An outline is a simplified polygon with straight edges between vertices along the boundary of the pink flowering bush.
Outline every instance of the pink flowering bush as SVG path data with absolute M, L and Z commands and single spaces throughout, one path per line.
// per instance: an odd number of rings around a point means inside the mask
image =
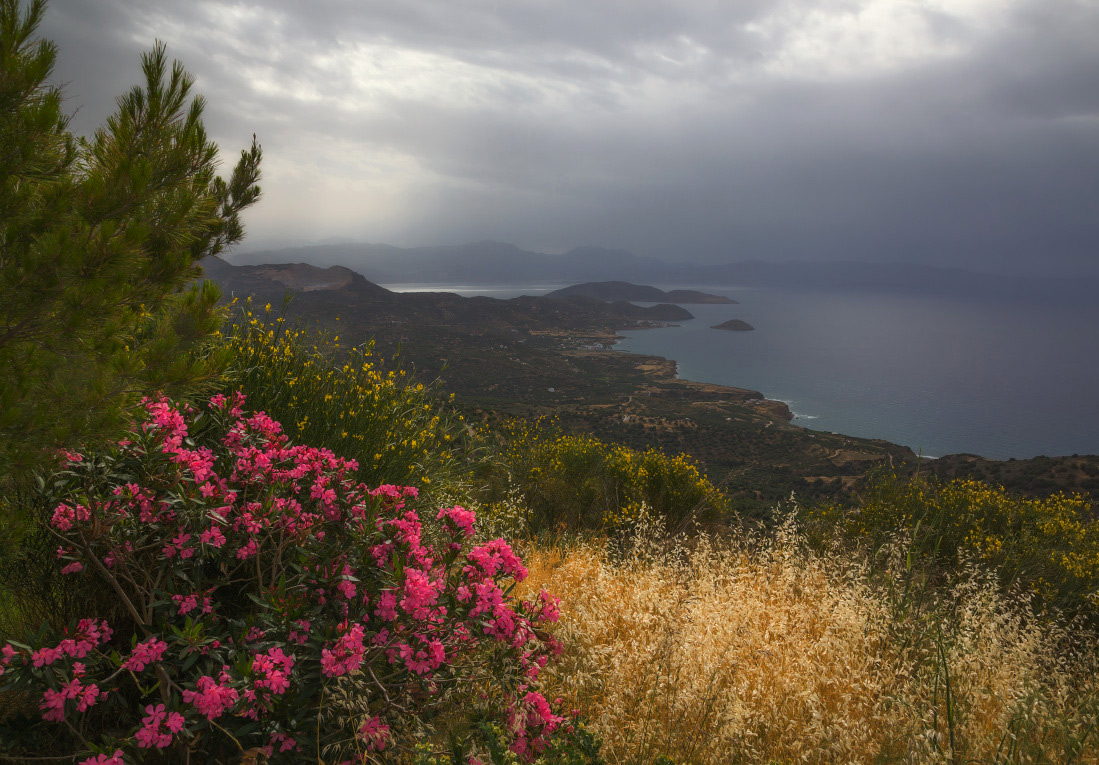
M 474 513 L 457 506 L 421 512 L 415 487 L 368 487 L 351 479 L 357 465 L 322 449 L 290 444 L 279 424 L 262 413 L 243 412 L 243 396 L 215 396 L 202 411 L 163 400 L 146 402 L 142 419 L 116 448 L 102 455 L 69 455 L 65 470 L 53 478 L 48 527 L 57 540 L 57 566 L 71 577 L 88 577 L 117 603 L 121 617 L 90 614 L 62 633 L 48 632 L 0 646 L 0 690 L 21 690 L 37 698 L 41 721 L 86 764 L 158 757 L 160 761 L 227 761 L 258 750 L 274 761 L 356 762 L 408 753 L 445 734 L 447 750 L 471 761 L 494 759 L 501 742 L 523 762 L 559 751 L 575 731 L 538 692 L 538 672 L 560 648 L 544 627 L 557 618 L 556 600 L 544 592 L 532 602 L 514 602 L 508 588 L 528 573 L 504 539 L 473 545 Z M 491 742 L 485 740 L 486 720 L 495 725 Z

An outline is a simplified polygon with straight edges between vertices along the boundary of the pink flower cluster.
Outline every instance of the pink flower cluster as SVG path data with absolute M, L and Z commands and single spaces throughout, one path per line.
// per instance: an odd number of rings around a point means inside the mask
M 182 697 L 184 702 L 192 705 L 198 713 L 210 720 L 218 718 L 234 705 L 239 697 L 238 691 L 231 686 L 232 679 L 227 666 L 222 669 L 219 680 L 215 681 L 211 676 L 201 676 L 196 683 L 196 690 L 183 690 Z
M 112 755 L 102 754 L 81 761 L 79 765 L 125 765 L 125 762 L 122 750 L 116 750 Z
M 297 742 L 293 737 L 278 731 L 272 733 L 266 746 L 261 748 L 268 757 L 272 757 L 276 752 L 281 753 L 298 750 L 299 746 Z
M 167 643 L 155 637 L 152 637 L 136 645 L 131 653 L 130 657 L 121 665 L 122 669 L 139 672 L 144 670 L 148 666 L 160 660 L 167 649 Z
M 416 488 L 386 485 L 371 489 L 352 480 L 357 464 L 323 449 L 291 444 L 278 423 L 263 413 L 244 414 L 242 396 L 215 396 L 201 428 L 190 418 L 197 413 L 160 401 L 146 401 L 146 419 L 120 448 L 119 457 L 147 467 L 100 495 L 58 503 L 50 522 L 64 540 L 58 556 L 97 555 L 106 567 L 90 567 L 94 576 L 110 570 L 150 616 L 139 641 L 119 665 L 98 647 L 112 638 L 107 623 L 85 618 L 60 644 L 27 651 L 0 648 L 0 673 L 33 669 L 55 673 L 41 706 L 45 719 L 60 723 L 71 710 L 83 712 L 130 675 L 160 664 L 173 680 L 172 698 L 145 697 L 140 725 L 134 718 L 127 747 L 182 750 L 192 743 L 187 725 L 198 724 L 205 746 L 218 729 L 244 730 L 249 743 L 272 756 L 309 747 L 317 732 L 293 727 L 318 715 L 301 714 L 302 698 L 318 704 L 326 678 L 344 677 L 375 694 L 368 721 L 339 734 L 371 752 L 393 745 L 392 714 L 437 702 L 439 689 L 465 672 L 484 671 L 481 663 L 460 659 L 494 642 L 499 662 L 509 662 L 523 682 L 507 713 L 515 750 L 525 757 L 541 749 L 560 722 L 533 684 L 549 656 L 561 649 L 539 626 L 557 620 L 557 601 L 546 593 L 519 605 L 508 597 L 508 586 L 528 576 L 520 559 L 502 538 L 471 547 L 476 516 L 462 506 L 445 507 L 420 518 Z M 85 682 L 83 666 L 71 662 L 94 654 L 97 683 Z M 86 762 L 115 763 L 118 753 Z M 64 567 L 76 572 L 86 558 Z M 424 540 L 441 539 L 439 549 Z
M 324 648 L 321 652 L 321 663 L 322 673 L 328 677 L 335 677 L 348 674 L 358 669 L 362 662 L 365 651 L 364 641 L 364 630 L 360 624 L 353 624 L 346 633 L 335 641 L 330 648 Z
M 44 647 L 32 653 L 32 663 L 34 667 L 49 666 L 59 659 L 67 657 L 78 658 L 84 658 L 91 651 L 111 638 L 113 631 L 105 620 L 83 619 L 78 624 L 75 634 L 70 638 L 65 638 L 55 647 Z
M 88 507 L 78 504 L 74 507 L 65 503 L 61 503 L 54 510 L 51 522 L 54 527 L 61 531 L 67 531 L 73 528 L 74 524 L 79 521 L 87 521 L 90 517 L 90 511 Z
M 99 687 L 95 683 L 82 684 L 79 677 L 74 677 L 64 684 L 60 690 L 46 689 L 40 703 L 43 719 L 54 722 L 63 722 L 65 718 L 65 701 L 70 700 L 76 701 L 76 711 L 82 713 L 95 704 L 101 694 Z
M 474 533 L 475 513 L 459 506 L 440 509 L 436 517 L 437 520 L 443 520 L 448 527 L 459 532 L 466 538 L 471 538 Z
M 174 736 L 183 729 L 185 721 L 181 714 L 174 712 L 167 712 L 164 704 L 150 705 L 145 706 L 146 715 L 142 719 L 142 726 L 135 734 L 138 748 L 164 748 L 172 744 Z
M 366 745 L 368 751 L 381 751 L 385 749 L 390 737 L 390 727 L 382 722 L 379 717 L 375 716 L 369 719 L 360 726 L 357 732 L 357 738 Z
M 16 652 L 14 648 L 11 644 L 5 644 L 0 650 L 0 677 L 5 673 L 5 668 L 11 665 L 12 661 L 16 655 Z
M 252 671 L 254 675 L 254 687 L 262 689 L 266 689 L 275 694 L 283 694 L 290 686 L 289 676 L 294 665 L 294 656 L 285 654 L 278 646 L 270 648 L 268 652 L 256 655 L 253 659 L 252 666 Z
M 172 601 L 177 607 L 177 613 L 182 616 L 195 611 L 201 615 L 206 615 L 213 612 L 213 600 L 209 593 L 191 593 L 186 595 L 176 594 L 172 596 Z
M 564 718 L 553 713 L 548 702 L 541 693 L 530 691 L 524 697 L 513 713 L 510 726 L 518 733 L 510 750 L 520 755 L 530 757 L 545 751 L 548 745 L 548 737 L 564 723 Z

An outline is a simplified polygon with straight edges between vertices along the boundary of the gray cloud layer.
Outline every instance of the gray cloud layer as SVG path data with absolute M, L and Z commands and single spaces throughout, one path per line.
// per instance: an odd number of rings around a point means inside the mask
M 495 238 L 546 251 L 593 243 L 666 259 L 721 261 L 750 258 L 906 260 L 1002 271 L 1099 272 L 1099 1 L 1081 0 L 406 0 L 260 0 L 252 2 L 53 0 L 41 33 L 60 44 L 57 79 L 66 83 L 77 131 L 91 130 L 139 74 L 138 54 L 158 38 L 198 77 L 198 88 L 209 100 L 207 124 L 230 160 L 256 131 L 265 149 L 265 198 L 248 219 L 250 248 L 340 237 L 415 245 Z

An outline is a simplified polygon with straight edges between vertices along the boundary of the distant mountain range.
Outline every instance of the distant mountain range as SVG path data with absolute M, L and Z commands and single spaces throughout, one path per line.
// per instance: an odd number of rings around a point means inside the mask
M 881 291 L 907 294 L 997 298 L 1016 300 L 1073 299 L 1094 300 L 1099 291 L 1099 278 L 1021 278 L 909 263 L 831 262 L 775 262 L 751 260 L 720 264 L 674 263 L 639 257 L 625 251 L 591 247 L 578 248 L 562 254 L 537 253 L 503 242 L 486 241 L 454 246 L 403 248 L 385 244 L 330 244 L 250 252 L 229 257 L 234 265 L 302 262 L 322 267 L 344 266 L 379 284 L 420 283 L 442 285 L 558 285 L 584 282 L 625 281 L 665 285 L 771 287 L 826 290 Z
M 665 303 L 649 306 L 638 306 L 624 300 L 609 302 L 585 295 L 543 296 L 525 296 L 504 300 L 482 297 L 463 297 L 449 292 L 391 292 L 343 266 L 320 267 L 303 263 L 284 263 L 243 266 L 231 264 L 217 257 L 209 257 L 201 261 L 204 276 L 221 284 L 224 298 L 252 296 L 278 305 L 289 290 L 295 294 L 293 302 L 296 315 L 328 325 L 338 317 L 374 330 L 382 326 L 409 325 L 469 333 L 510 330 L 518 328 L 552 331 L 572 331 L 660 325 L 665 323 L 693 319 L 692 314 L 681 306 Z

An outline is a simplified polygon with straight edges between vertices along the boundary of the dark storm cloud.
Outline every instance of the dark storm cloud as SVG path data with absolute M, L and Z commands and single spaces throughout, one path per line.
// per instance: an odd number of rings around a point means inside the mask
M 1099 4 L 1082 0 L 825 0 L 548 2 L 417 0 L 390 2 L 268 0 L 250 3 L 53 0 L 42 32 L 61 46 L 57 73 L 78 112 L 73 127 L 86 131 L 106 117 L 114 97 L 137 78 L 139 53 L 159 37 L 194 72 L 209 103 L 207 123 L 229 158 L 256 131 L 266 151 L 265 199 L 248 218 L 250 247 L 339 236 L 414 245 L 494 238 L 548 250 L 596 243 L 669 259 L 810 258 L 901 259 L 996 270 L 1096 272 L 1099 201 Z

